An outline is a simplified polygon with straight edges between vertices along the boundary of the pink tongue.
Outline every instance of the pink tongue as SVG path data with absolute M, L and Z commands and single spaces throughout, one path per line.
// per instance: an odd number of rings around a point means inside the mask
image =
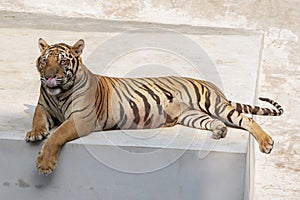
M 56 78 L 50 78 L 46 80 L 46 82 L 47 86 L 51 87 L 55 87 L 56 85 Z

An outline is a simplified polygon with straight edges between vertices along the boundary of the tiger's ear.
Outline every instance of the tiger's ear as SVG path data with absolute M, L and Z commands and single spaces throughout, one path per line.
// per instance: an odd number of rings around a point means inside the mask
M 38 44 L 40 51 L 41 52 L 46 49 L 49 45 L 47 43 L 43 38 L 39 38 L 38 43 Z
M 79 57 L 82 53 L 83 50 L 85 46 L 84 40 L 81 39 L 77 41 L 71 48 L 72 52 L 74 53 L 76 57 Z

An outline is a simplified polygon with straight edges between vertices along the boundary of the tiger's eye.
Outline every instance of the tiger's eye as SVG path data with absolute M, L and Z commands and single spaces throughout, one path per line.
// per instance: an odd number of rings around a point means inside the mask
M 44 56 L 42 59 L 42 63 L 46 64 L 45 63 L 47 62 L 47 60 Z
M 62 66 L 67 64 L 67 61 L 65 60 L 61 60 L 60 63 L 61 67 Z
M 65 59 L 65 54 L 63 53 L 62 52 L 59 56 L 59 57 L 61 60 Z

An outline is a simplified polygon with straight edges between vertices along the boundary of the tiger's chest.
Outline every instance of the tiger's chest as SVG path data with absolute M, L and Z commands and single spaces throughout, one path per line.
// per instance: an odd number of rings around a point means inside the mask
M 71 111 L 72 107 L 72 102 L 65 99 L 59 96 L 51 96 L 46 100 L 48 101 L 47 106 L 48 104 L 47 109 L 49 113 L 50 113 L 52 117 L 56 119 L 61 123 L 68 119 L 68 115 Z

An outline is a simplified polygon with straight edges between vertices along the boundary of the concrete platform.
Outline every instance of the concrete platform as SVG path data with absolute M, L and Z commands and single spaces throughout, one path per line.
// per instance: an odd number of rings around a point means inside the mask
M 262 34 L 242 30 L 173 26 L 127 22 L 118 22 L 83 19 L 62 19 L 56 17 L 15 13 L 5 13 L 0 20 L 1 45 L 0 70 L 0 92 L 1 96 L 0 109 L 0 161 L 1 165 L 0 180 L 1 196 L 6 199 L 24 198 L 29 199 L 72 199 L 196 199 L 248 199 L 251 194 L 252 162 L 249 134 L 243 130 L 230 129 L 226 138 L 218 141 L 211 139 L 209 132 L 191 129 L 178 126 L 166 129 L 98 132 L 69 143 L 62 150 L 57 170 L 51 175 L 47 177 L 40 176 L 35 168 L 35 159 L 42 143 L 30 145 L 23 141 L 26 131 L 30 130 L 33 111 L 38 98 L 39 77 L 34 65 L 35 60 L 38 56 L 37 39 L 42 36 L 50 43 L 59 42 L 74 43 L 82 37 L 86 42 L 86 48 L 83 55 L 84 61 L 94 72 L 116 76 L 156 76 L 159 69 L 163 75 L 176 74 L 210 80 L 220 86 L 231 100 L 250 104 L 254 103 L 262 40 Z M 189 42 L 180 46 L 172 45 L 168 51 L 158 50 L 161 46 L 142 46 L 138 49 L 132 43 L 143 44 L 137 42 L 139 38 L 144 36 L 150 40 L 149 36 L 159 34 L 155 39 L 162 37 L 171 30 L 176 30 L 175 39 Z M 186 44 L 194 45 L 199 52 L 187 51 L 181 52 L 180 47 L 190 47 Z M 139 35 L 133 40 L 120 40 L 119 46 L 112 45 L 119 39 L 130 37 L 133 33 Z M 124 47 L 125 54 L 120 54 L 120 46 Z M 201 60 L 204 66 L 193 66 Z M 177 54 L 184 55 L 192 55 L 186 59 Z M 52 26 L 44 26 L 45 21 Z M 119 34 L 125 30 L 130 32 Z M 218 72 L 212 75 L 208 72 Z M 176 44 L 176 40 L 169 42 Z M 76 23 L 76 29 L 72 24 Z

